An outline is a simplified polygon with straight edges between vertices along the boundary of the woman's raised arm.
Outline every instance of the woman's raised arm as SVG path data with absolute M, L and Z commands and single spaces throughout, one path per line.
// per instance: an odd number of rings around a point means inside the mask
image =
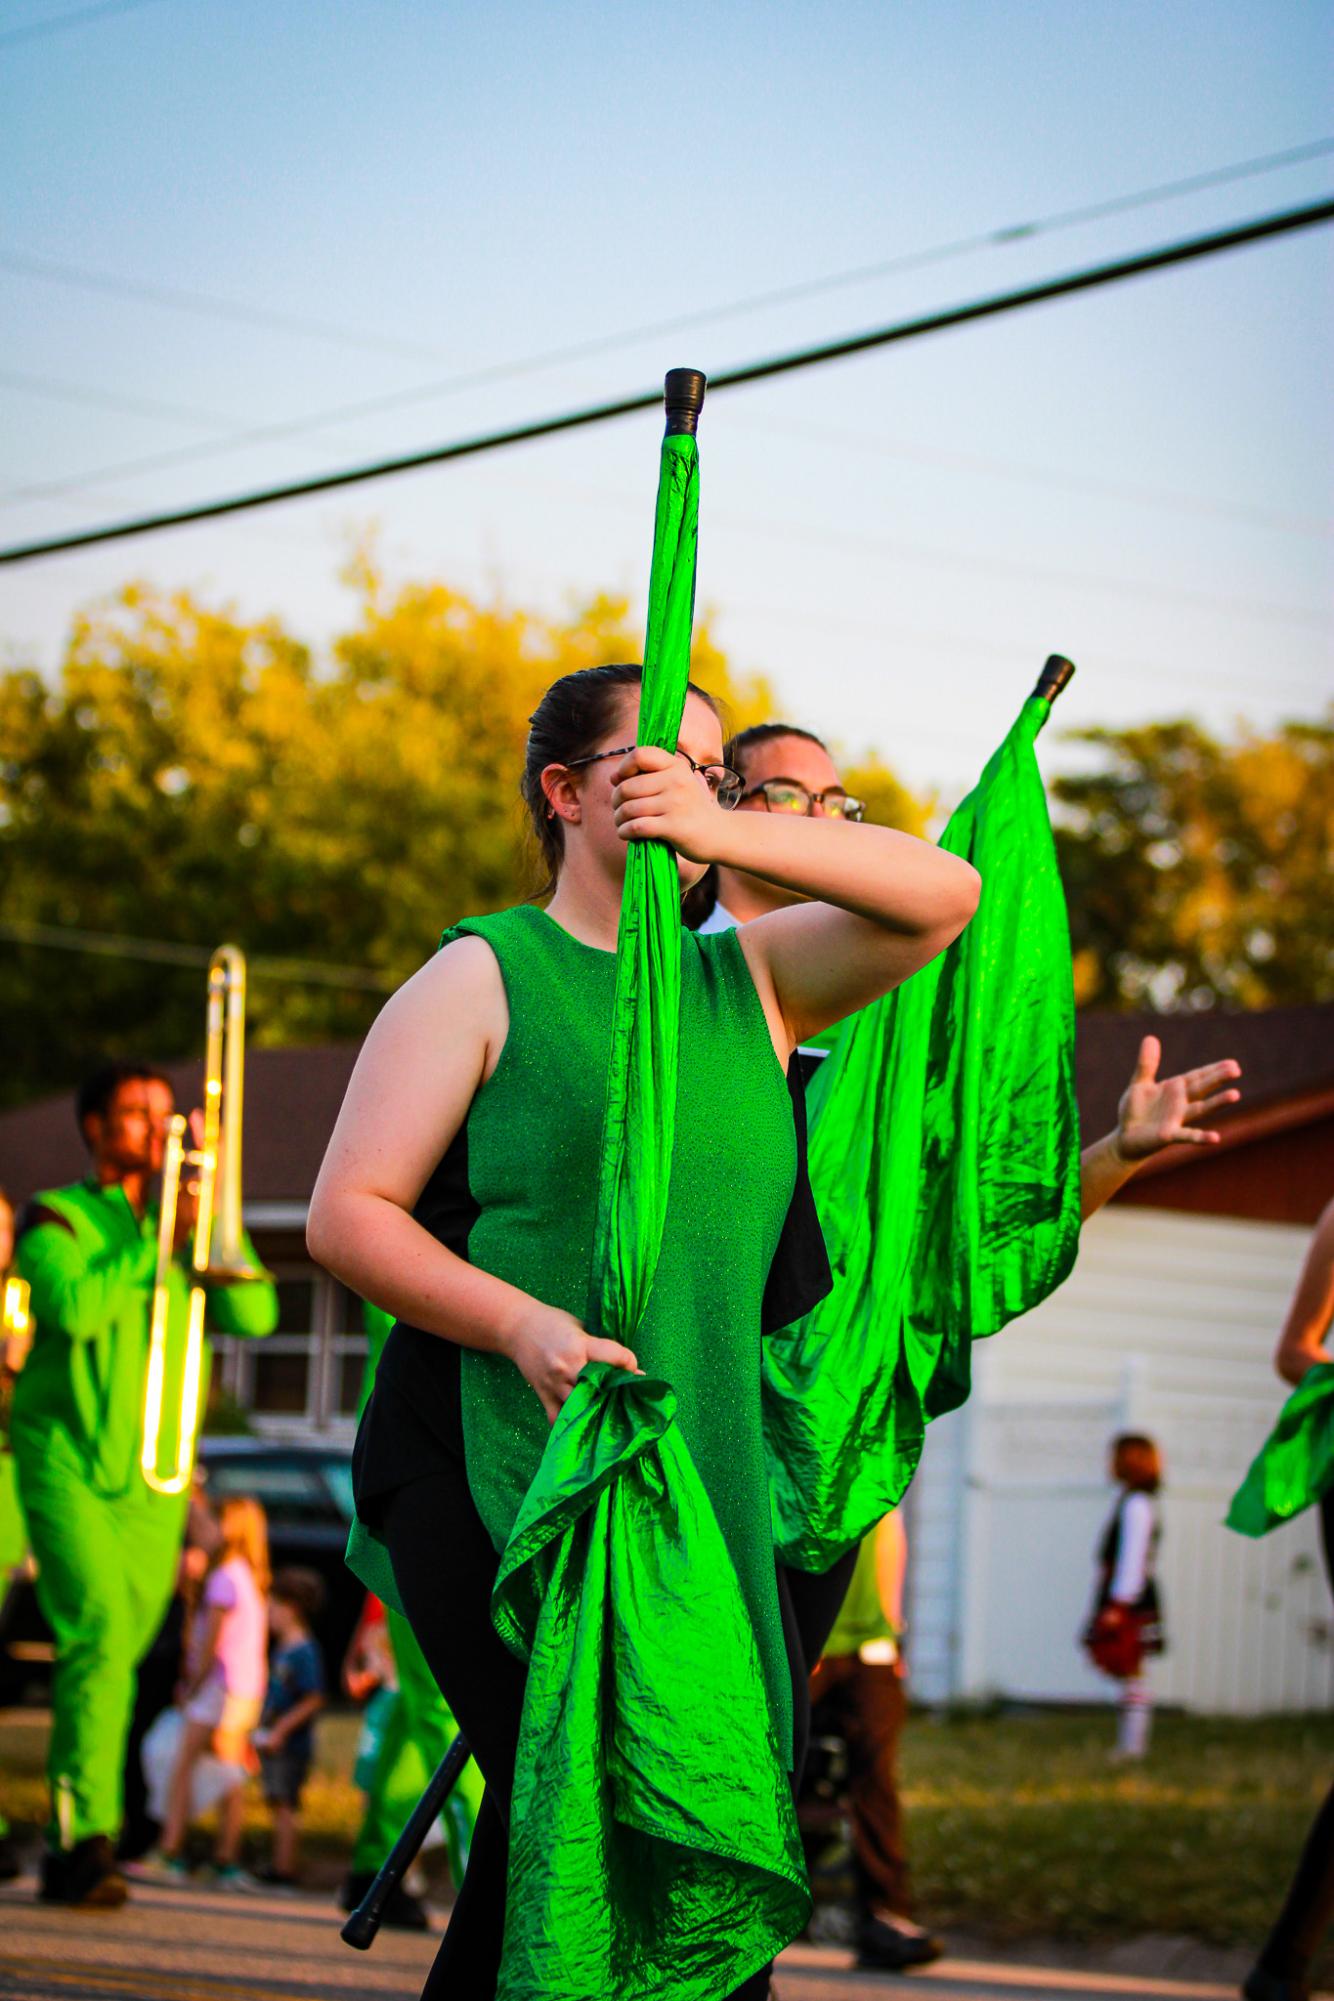
M 784 1034 L 789 1046 L 876 999 L 931 961 L 959 935 L 977 908 L 981 884 L 972 865 L 928 842 L 893 830 L 832 819 L 720 810 L 683 762 L 658 749 L 640 746 L 617 771 L 613 802 L 618 830 L 625 839 L 657 838 L 669 841 L 692 860 L 709 862 L 766 879 L 812 900 L 805 905 L 774 912 L 743 926 L 740 939 L 778 1043 Z

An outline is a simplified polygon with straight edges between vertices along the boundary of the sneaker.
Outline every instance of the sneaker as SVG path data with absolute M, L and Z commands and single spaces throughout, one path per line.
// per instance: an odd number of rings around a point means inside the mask
M 182 1887 L 188 1884 L 190 1877 L 189 1865 L 182 1857 L 165 1855 L 160 1849 L 154 1848 L 139 1859 L 122 1865 L 123 1873 L 133 1881 L 164 1887 Z
M 283 1893 L 295 1894 L 299 1887 L 299 1880 L 296 1875 L 279 1871 L 270 1864 L 253 1872 L 254 1880 L 268 1890 Z
M 265 1886 L 256 1877 L 237 1865 L 219 1865 L 212 1871 L 212 1888 L 225 1894 L 241 1894 L 245 1895 L 262 1894 Z
M 39 1901 L 92 1909 L 114 1909 L 124 1904 L 129 1894 L 128 1884 L 117 1866 L 112 1844 L 106 1836 L 99 1835 L 86 1838 L 67 1851 L 48 1850 L 41 1859 L 38 1893 Z
M 896 1915 L 869 1917 L 861 1928 L 857 1940 L 857 1965 L 859 1969 L 900 1972 L 931 1963 L 942 1956 L 944 1949 L 942 1943 L 910 1920 Z

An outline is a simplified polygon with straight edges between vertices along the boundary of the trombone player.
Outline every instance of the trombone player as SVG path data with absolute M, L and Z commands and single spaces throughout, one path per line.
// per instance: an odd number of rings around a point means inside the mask
M 113 1847 L 122 1818 L 122 1772 L 137 1666 L 161 1623 L 173 1591 L 189 1493 L 194 1441 L 209 1376 L 202 1320 L 224 1334 L 263 1336 L 277 1325 L 277 1294 L 235 1219 L 219 1217 L 220 1233 L 240 1250 L 242 1265 L 219 1271 L 194 1269 L 201 1182 L 205 1206 L 224 1178 L 202 1152 L 208 1127 L 199 1112 L 188 1123 L 198 1182 L 183 1177 L 157 1200 L 154 1188 L 174 1131 L 178 1156 L 182 1136 L 169 1081 L 145 1063 L 117 1062 L 100 1069 L 78 1092 L 75 1116 L 92 1161 L 85 1180 L 37 1195 L 21 1218 L 17 1265 L 31 1288 L 32 1351 L 15 1392 L 11 1434 L 22 1507 L 38 1569 L 38 1599 L 56 1638 L 48 1776 L 52 1811 L 38 1894 L 45 1901 L 87 1907 L 118 1906 L 128 1893 Z M 210 1053 L 208 1091 L 217 1101 L 223 1074 Z M 239 1124 L 229 1141 L 239 1153 Z

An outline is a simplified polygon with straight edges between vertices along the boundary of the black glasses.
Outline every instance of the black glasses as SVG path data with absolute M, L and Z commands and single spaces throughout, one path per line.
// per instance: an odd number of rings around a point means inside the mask
M 764 797 L 766 811 L 808 816 L 817 804 L 822 805 L 826 816 L 851 822 L 862 822 L 866 810 L 865 802 L 848 794 L 840 787 L 828 788 L 820 792 L 813 792 L 797 781 L 777 778 L 761 782 L 742 794 L 742 798 Z
M 685 759 L 696 776 L 702 777 L 716 803 L 727 811 L 734 808 L 742 797 L 743 780 L 739 773 L 720 763 L 700 764 L 679 748 L 674 754 Z M 636 746 L 630 745 L 567 761 L 565 769 L 573 769 L 606 759 L 627 756 Z

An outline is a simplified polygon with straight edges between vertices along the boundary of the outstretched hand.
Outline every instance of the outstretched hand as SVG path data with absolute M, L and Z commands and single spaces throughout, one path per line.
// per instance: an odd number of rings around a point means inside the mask
M 1197 1123 L 1223 1107 L 1237 1102 L 1242 1094 L 1236 1088 L 1220 1088 L 1241 1075 L 1241 1067 L 1234 1059 L 1225 1059 L 1163 1080 L 1158 1077 L 1162 1046 L 1157 1036 L 1147 1035 L 1141 1043 L 1134 1074 L 1119 1103 L 1116 1145 L 1124 1160 L 1139 1162 L 1175 1144 L 1210 1146 L 1220 1143 L 1220 1133 Z

